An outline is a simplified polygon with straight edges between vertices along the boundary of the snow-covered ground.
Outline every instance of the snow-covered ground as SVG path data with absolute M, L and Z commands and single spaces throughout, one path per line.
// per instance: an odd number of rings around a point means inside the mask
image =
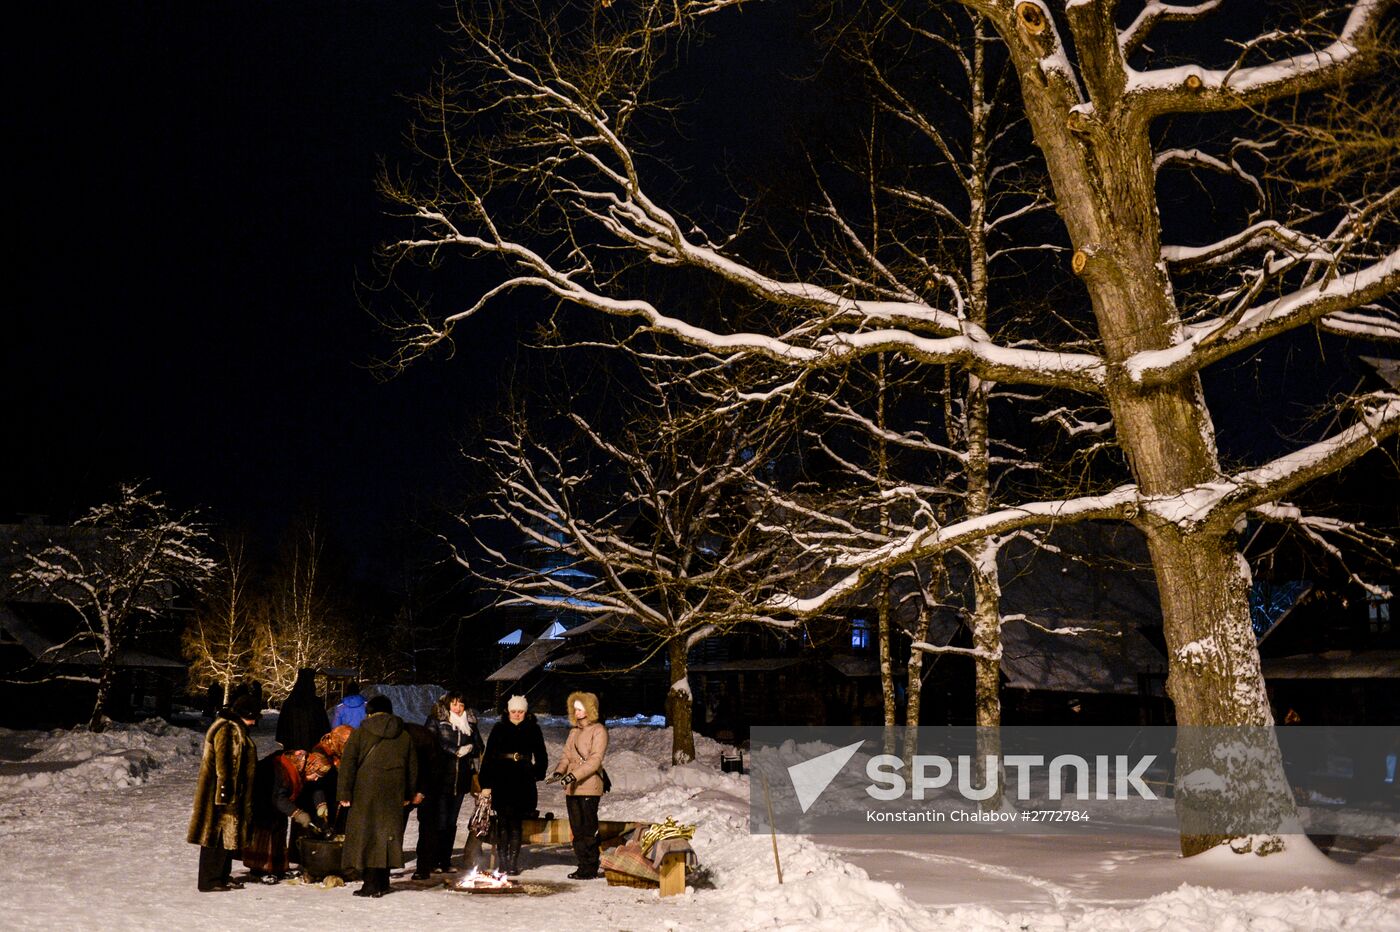
M 674 768 L 659 763 L 669 759 L 670 732 L 650 725 L 612 726 L 608 766 L 615 788 L 601 804 L 604 819 L 667 818 L 699 824 L 695 842 L 709 878 L 683 896 L 661 900 L 656 892 L 565 880 L 574 865 L 568 847 L 526 848 L 526 878 L 555 882 L 561 892 L 546 896 L 479 897 L 449 891 L 405 889 L 379 901 L 353 898 L 347 890 L 288 884 L 201 895 L 194 886 L 197 849 L 184 841 L 201 735 L 184 728 L 152 724 L 119 727 L 100 736 L 77 732 L 0 732 L 0 929 L 282 929 L 312 923 L 318 926 L 443 928 L 470 922 L 502 932 L 525 930 L 695 929 L 713 932 L 764 929 L 866 930 L 1250 930 L 1254 932 L 1331 929 L 1400 930 L 1400 843 L 1340 842 L 1329 859 L 1307 849 L 1265 859 L 1211 854 L 1185 862 L 1175 856 L 1175 838 L 920 836 L 779 837 L 784 883 L 777 884 L 770 837 L 748 835 L 748 777 L 719 772 L 720 745 L 700 739 L 696 763 Z M 566 729 L 561 719 L 543 721 L 551 753 L 558 754 Z M 267 716 L 256 732 L 262 752 L 272 751 L 275 716 Z M 563 794 L 546 786 L 540 808 L 563 815 Z

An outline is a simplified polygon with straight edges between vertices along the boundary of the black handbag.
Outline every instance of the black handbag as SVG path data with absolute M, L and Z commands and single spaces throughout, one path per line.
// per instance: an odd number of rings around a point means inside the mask
M 603 793 L 607 793 L 611 791 L 612 783 L 605 769 L 600 767 L 599 774 L 601 777 L 603 789 Z

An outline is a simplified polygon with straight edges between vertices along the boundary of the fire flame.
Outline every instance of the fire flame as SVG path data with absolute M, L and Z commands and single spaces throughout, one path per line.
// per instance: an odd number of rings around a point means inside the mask
M 514 882 L 510 880 L 504 872 L 496 871 L 489 873 L 479 871 L 477 867 L 473 866 L 470 872 L 461 880 L 457 883 L 457 887 L 466 889 L 475 888 L 502 888 L 514 886 Z

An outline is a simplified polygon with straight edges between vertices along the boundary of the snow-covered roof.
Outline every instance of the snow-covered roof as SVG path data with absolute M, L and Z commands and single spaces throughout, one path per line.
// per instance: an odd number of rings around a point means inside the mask
M 1092 633 L 1054 634 L 1021 622 L 1009 622 L 1002 627 L 1003 654 L 1001 667 L 1008 686 L 1014 688 L 1092 694 L 1138 695 L 1141 690 L 1141 675 L 1146 674 L 1166 674 L 1166 658 L 1135 627 L 1116 626 L 1100 622 L 1067 620 L 1048 627 L 1061 631 L 1073 628 L 1095 629 Z
M 539 639 L 525 646 L 517 655 L 495 672 L 486 677 L 487 682 L 513 683 L 520 680 L 544 664 L 551 654 L 564 648 L 567 643 L 561 639 Z
M 523 630 L 518 628 L 503 637 L 497 640 L 496 644 L 506 646 L 517 645 L 521 643 L 523 636 Z

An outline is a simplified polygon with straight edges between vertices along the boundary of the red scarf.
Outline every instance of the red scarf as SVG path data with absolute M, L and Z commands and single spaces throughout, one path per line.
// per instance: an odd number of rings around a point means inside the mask
M 290 754 L 285 752 L 278 757 L 278 763 L 286 777 L 290 790 L 290 798 L 295 799 L 300 795 L 303 785 L 303 776 L 297 765 L 296 759 Z

